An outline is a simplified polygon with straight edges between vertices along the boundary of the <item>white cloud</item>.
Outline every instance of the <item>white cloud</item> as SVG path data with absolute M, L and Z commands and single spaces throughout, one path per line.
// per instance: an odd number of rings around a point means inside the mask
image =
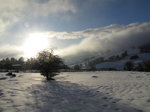
M 57 14 L 69 12 L 74 13 L 76 13 L 76 7 L 73 3 L 73 0 L 47 0 L 47 1 L 42 3 L 40 2 L 35 2 L 35 0 L 30 0 L 28 8 L 28 12 L 26 13 L 30 13 L 32 10 L 32 13 L 30 14 L 37 16 L 46 16 L 50 14 L 55 14 L 59 13 Z
M 18 46 L 15 46 L 7 44 L 5 45 L 1 45 L 0 48 L 0 59 L 8 57 L 18 57 L 22 56 L 23 52 L 20 50 L 19 50 Z
M 75 39 L 80 38 L 81 34 L 80 36 L 80 33 L 76 32 L 57 32 L 52 31 L 48 32 L 45 32 L 46 35 L 48 35 L 48 37 L 53 38 L 66 39 Z
M 70 13 L 76 13 L 77 9 L 76 10 L 76 6 L 73 1 L 73 0 L 39 0 L 0 0 L 0 15 L 1 13 L 0 20 L 0 35 L 2 35 L 2 33 L 6 33 L 6 32 L 10 26 L 24 19 L 35 17 L 43 16 L 47 16 L 53 14 L 57 15 L 58 14 L 63 14 L 65 17 L 65 14 Z
M 4 32 L 5 34 L 9 28 L 16 23 L 18 23 L 23 20 L 26 20 L 30 18 L 42 16 L 50 16 L 54 15 L 57 17 L 68 19 L 68 14 L 75 14 L 85 9 L 90 5 L 92 5 L 89 7 L 93 7 L 96 4 L 101 4 L 102 7 L 104 4 L 108 4 L 117 0 L 88 0 L 81 3 L 81 1 L 79 0 L 0 0 L 0 15 L 1 13 L 0 20 L 0 34 L 1 36 Z
M 44 2 L 42 2 L 42 0 L 41 1 L 40 3 L 39 0 L 0 0 L 1 4 L 0 5 L 0 12 L 4 17 L 5 15 L 5 18 L 12 16 L 25 16 L 29 15 L 32 16 L 34 15 L 41 16 L 45 15 L 46 16 L 49 14 L 56 13 L 54 14 L 61 13 L 70 12 L 75 13 L 77 9 L 76 8 L 75 4 L 74 4 L 73 0 L 47 0 Z
M 0 0 L 0 15 L 1 13 L 0 20 L 0 24 L 1 22 L 0 27 L 0 35 L 1 35 L 5 32 L 6 34 L 7 29 L 12 25 L 17 22 L 18 22 L 19 19 L 21 15 L 22 11 L 22 10 L 25 6 L 24 2 L 21 0 Z

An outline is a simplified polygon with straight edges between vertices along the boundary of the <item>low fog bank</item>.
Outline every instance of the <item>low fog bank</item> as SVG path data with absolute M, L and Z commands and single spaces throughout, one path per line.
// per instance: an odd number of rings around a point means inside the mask
M 124 26 L 126 25 L 112 25 L 101 28 L 90 29 L 78 32 L 73 32 L 69 34 L 69 33 L 68 32 L 67 37 L 69 37 L 68 34 L 71 38 L 72 34 L 74 38 L 79 38 L 83 38 L 81 42 L 80 43 L 60 50 L 60 54 L 66 61 L 66 63 L 71 64 L 79 61 L 89 57 L 96 56 L 104 56 L 108 55 L 125 50 L 132 48 L 135 48 L 145 44 L 150 43 L 150 22 L 145 22 L 147 23 L 134 23 Z

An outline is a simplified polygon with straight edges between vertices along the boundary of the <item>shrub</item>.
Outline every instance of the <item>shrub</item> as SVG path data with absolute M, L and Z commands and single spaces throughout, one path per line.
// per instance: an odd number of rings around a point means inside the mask
M 128 70 L 129 71 L 133 70 L 134 65 L 131 61 L 127 61 L 124 66 L 124 70 Z
M 136 69 L 136 70 L 141 71 L 145 71 L 149 72 L 150 70 L 150 61 L 144 61 L 140 63 L 139 63 Z
M 138 55 L 134 55 L 129 58 L 132 60 L 139 58 L 139 56 Z
M 52 79 L 52 77 L 53 77 L 58 74 L 60 69 L 61 69 L 64 64 L 62 60 L 59 56 L 53 54 L 53 50 L 49 51 L 48 50 L 44 50 L 44 51 L 39 52 L 37 58 L 37 64 L 39 65 L 37 65 L 40 71 L 41 75 L 44 75 L 42 76 L 46 77 L 47 80 Z

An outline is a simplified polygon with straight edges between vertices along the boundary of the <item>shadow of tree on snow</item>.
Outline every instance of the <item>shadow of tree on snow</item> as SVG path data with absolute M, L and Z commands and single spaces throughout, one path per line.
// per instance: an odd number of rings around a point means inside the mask
M 139 110 L 124 104 L 119 103 L 118 100 L 111 97 L 105 94 L 93 89 L 89 89 L 88 87 L 82 86 L 72 83 L 68 82 L 44 81 L 43 84 L 37 85 L 33 85 L 31 90 L 30 88 L 31 93 L 33 96 L 34 102 L 33 102 L 28 105 L 32 108 L 36 109 L 36 111 L 43 112 L 128 112 L 142 112 L 142 110 Z

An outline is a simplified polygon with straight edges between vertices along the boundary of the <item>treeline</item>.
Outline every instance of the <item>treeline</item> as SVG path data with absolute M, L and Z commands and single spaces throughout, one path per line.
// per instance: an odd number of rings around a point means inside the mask
M 7 58 L 0 60 L 0 69 L 3 70 L 10 70 L 18 68 L 16 69 L 21 70 L 22 70 L 25 63 L 24 59 L 25 58 L 21 57 L 18 59 L 11 57 L 13 58 Z
M 144 61 L 137 64 L 136 64 L 131 61 L 127 61 L 124 66 L 124 70 L 133 71 L 145 71 L 149 72 L 150 70 L 150 60 L 148 61 Z
M 13 57 L 11 58 L 7 58 L 0 60 L 0 71 L 17 70 L 16 71 L 32 70 L 39 70 L 39 65 L 36 58 L 30 58 L 26 60 L 22 57 L 18 58 L 18 59 Z M 63 65 L 62 68 L 63 69 L 67 68 L 67 66 L 65 65 Z

